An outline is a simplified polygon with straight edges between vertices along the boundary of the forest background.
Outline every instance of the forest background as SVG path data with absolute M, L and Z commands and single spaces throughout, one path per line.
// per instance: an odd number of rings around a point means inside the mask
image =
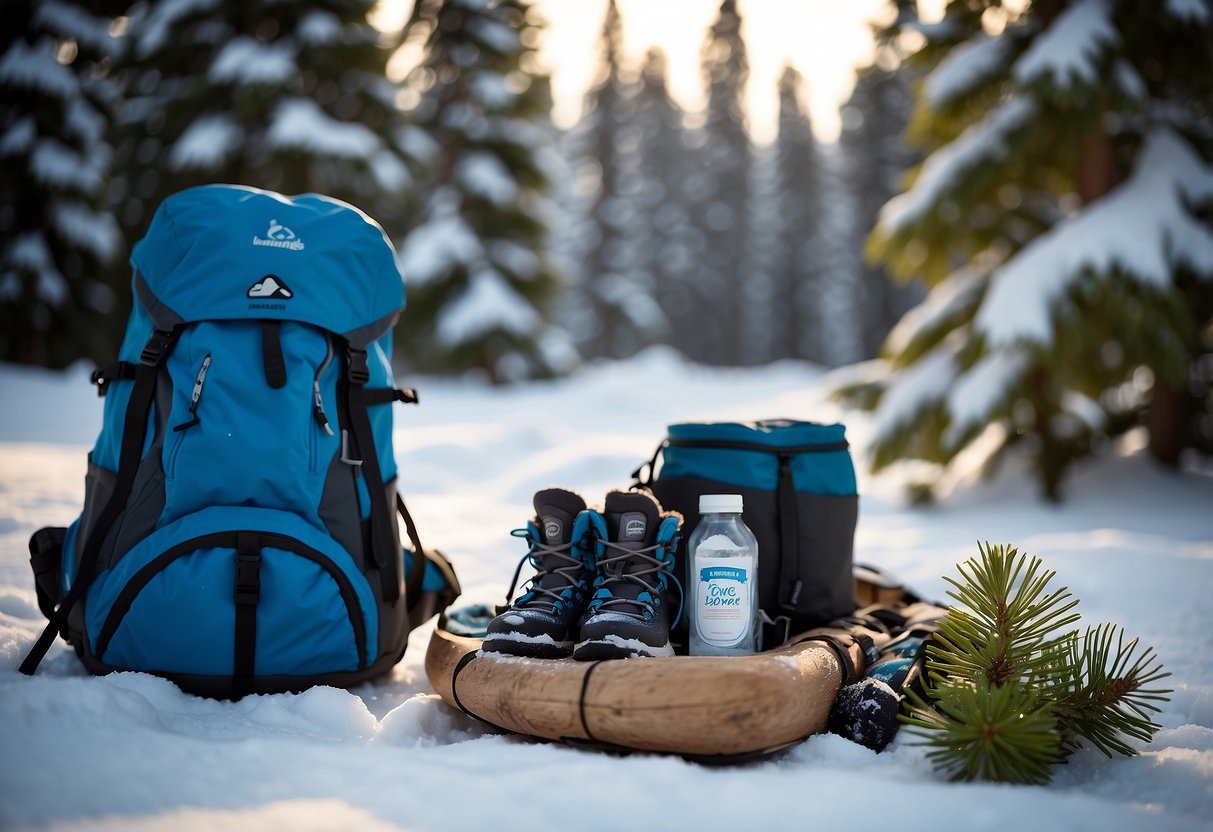
M 416 0 L 393 26 L 372 0 L 113 0 L 97 3 L 21 0 L 0 9 L 0 359 L 54 367 L 113 360 L 130 301 L 128 255 L 163 197 L 194 184 L 232 182 L 292 193 L 318 191 L 347 200 L 376 217 L 397 247 L 410 301 L 398 329 L 398 366 L 407 373 L 470 374 L 497 383 L 567 375 L 585 361 L 620 358 L 665 343 L 695 363 L 748 367 L 791 358 L 836 368 L 839 395 L 876 413 L 873 463 L 916 460 L 923 465 L 918 500 L 964 452 L 998 460 L 1009 447 L 1026 447 L 1045 493 L 1057 498 L 1069 463 L 1134 430 L 1165 464 L 1200 466 L 1213 447 L 1213 11 L 1207 0 L 1143 4 L 1119 0 L 951 0 L 928 16 L 911 0 L 889 2 L 872 26 L 872 51 L 840 113 L 837 141 L 818 139 L 806 103 L 806 80 L 790 62 L 777 80 L 778 124 L 769 142 L 755 142 L 746 101 L 751 55 L 765 44 L 746 42 L 746 2 L 719 2 L 698 56 L 704 107 L 688 112 L 670 94 L 670 69 L 661 50 L 625 54 L 620 3 L 603 3 L 594 74 L 575 124 L 555 127 L 548 71 L 537 58 L 545 23 L 527 0 Z

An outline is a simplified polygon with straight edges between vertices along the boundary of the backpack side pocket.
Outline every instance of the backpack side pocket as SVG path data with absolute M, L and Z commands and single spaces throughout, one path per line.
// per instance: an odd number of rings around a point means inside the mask
M 67 527 L 44 527 L 33 534 L 29 540 L 30 564 L 34 575 L 38 606 L 42 613 L 49 619 L 53 614 L 62 596 L 62 558 L 64 541 L 67 531 Z

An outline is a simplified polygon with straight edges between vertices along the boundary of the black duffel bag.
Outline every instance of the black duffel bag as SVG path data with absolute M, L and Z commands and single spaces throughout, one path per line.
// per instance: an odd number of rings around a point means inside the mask
M 856 478 L 843 425 L 768 419 L 752 423 L 688 423 L 669 425 L 667 437 L 658 447 L 651 460 L 632 473 L 637 486 L 649 488 L 667 510 L 676 510 L 684 516 L 683 541 L 687 540 L 699 521 L 698 501 L 702 494 L 739 493 L 744 497 L 743 519 L 757 537 L 759 548 L 759 603 L 770 624 L 764 633 L 764 648 L 778 647 L 788 636 L 850 614 L 854 609 L 853 544 L 858 512 Z M 685 544 L 677 552 L 678 578 L 687 586 L 687 554 Z

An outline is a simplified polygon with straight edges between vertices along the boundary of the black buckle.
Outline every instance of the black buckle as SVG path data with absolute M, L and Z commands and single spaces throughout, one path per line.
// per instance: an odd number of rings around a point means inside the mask
M 97 386 L 97 393 L 98 397 L 103 397 L 106 395 L 110 381 L 102 368 L 97 368 L 90 374 L 90 382 Z
M 364 385 L 369 381 L 370 377 L 366 351 L 349 347 L 347 351 L 348 369 L 348 378 L 351 383 L 359 385 Z
M 168 331 L 155 329 L 152 335 L 143 350 L 140 357 L 140 364 L 148 366 L 157 366 L 163 358 L 174 333 Z
M 237 561 L 236 592 L 235 598 L 237 605 L 255 605 L 259 602 L 260 584 L 259 572 L 262 559 L 260 552 L 237 552 Z
M 103 397 L 107 394 L 110 383 L 118 379 L 135 379 L 135 366 L 124 361 L 117 361 L 107 366 L 94 369 L 90 375 L 90 381 L 98 387 L 98 397 Z

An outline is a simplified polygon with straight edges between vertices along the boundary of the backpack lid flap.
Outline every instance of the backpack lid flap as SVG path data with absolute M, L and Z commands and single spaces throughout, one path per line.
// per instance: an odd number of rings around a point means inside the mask
M 338 200 L 315 194 L 287 196 L 244 186 L 210 185 L 187 189 L 166 199 L 157 211 L 146 235 L 135 247 L 131 258 L 136 295 L 160 329 L 198 320 L 275 319 L 305 322 L 342 335 L 356 347 L 364 347 L 390 328 L 404 305 L 404 283 L 393 248 L 380 226 L 356 208 Z

